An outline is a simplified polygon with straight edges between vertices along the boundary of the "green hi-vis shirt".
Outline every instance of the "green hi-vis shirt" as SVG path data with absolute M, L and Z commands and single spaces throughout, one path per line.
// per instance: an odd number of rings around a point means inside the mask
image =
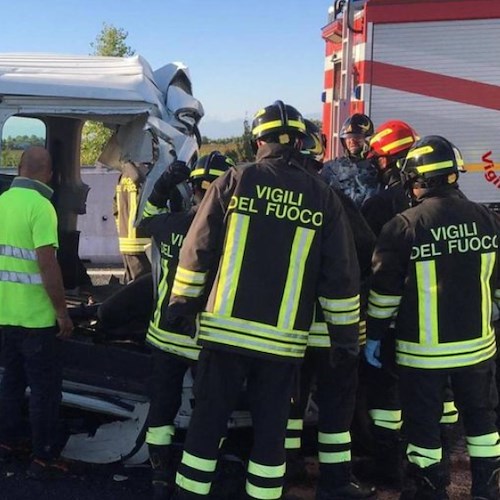
M 36 251 L 40 247 L 49 246 L 58 247 L 56 211 L 50 201 L 52 190 L 43 183 L 22 177 L 16 177 L 13 182 L 11 188 L 0 196 L 0 325 L 18 326 L 30 328 L 40 328 L 52 326 L 56 323 L 56 312 L 42 282 Z

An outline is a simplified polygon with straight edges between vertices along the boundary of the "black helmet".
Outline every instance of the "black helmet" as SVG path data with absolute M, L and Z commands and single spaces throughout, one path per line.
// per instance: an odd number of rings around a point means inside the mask
M 372 135 L 374 131 L 374 126 L 372 121 L 366 114 L 356 113 L 351 116 L 345 120 L 343 124 L 339 135 L 341 139 L 345 139 L 349 134 L 361 135 L 366 138 Z
M 252 147 L 256 150 L 255 140 L 263 138 L 271 142 L 295 145 L 295 139 L 306 137 L 306 129 L 303 117 L 293 106 L 286 104 L 279 100 L 272 104 L 258 111 L 254 116 L 251 129 L 252 135 Z
M 416 142 L 408 152 L 401 168 L 401 172 L 407 181 L 418 180 L 424 183 L 432 179 L 440 179 L 448 183 L 454 183 L 458 177 L 458 173 L 465 171 L 463 167 L 464 163 L 462 156 L 458 148 L 446 139 L 440 136 L 433 135 L 424 137 Z M 448 177 L 452 174 L 456 174 L 452 177 Z
M 306 133 L 306 137 L 303 139 L 302 144 L 301 152 L 312 157 L 318 161 L 322 161 L 325 153 L 326 145 L 326 136 L 321 131 L 319 127 L 313 122 L 311 120 L 305 119 Z
M 190 175 L 190 179 L 193 183 L 201 188 L 201 189 L 206 190 L 214 180 L 235 165 L 232 159 L 224 155 L 218 151 L 214 151 L 209 154 L 200 157 Z

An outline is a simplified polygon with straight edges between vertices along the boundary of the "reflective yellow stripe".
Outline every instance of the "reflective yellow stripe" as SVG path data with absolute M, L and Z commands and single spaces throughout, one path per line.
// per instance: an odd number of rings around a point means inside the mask
M 280 356 L 303 357 L 307 341 L 308 332 L 297 330 L 284 330 L 271 325 L 234 318 L 220 316 L 205 312 L 201 314 L 200 339 L 203 340 L 273 354 Z
M 360 297 L 358 296 L 350 297 L 343 299 L 330 299 L 323 297 L 319 297 L 319 301 L 322 307 L 325 320 L 330 323 L 336 325 L 346 325 L 358 323 L 360 319 Z
M 466 436 L 469 455 L 476 458 L 485 458 L 500 457 L 500 437 L 498 432 L 477 436 Z
M 414 445 L 409 443 L 407 447 L 407 455 L 409 462 L 414 464 L 421 468 L 425 468 L 433 465 L 442 461 L 442 448 L 431 449 L 423 448 Z
M 337 463 L 350 462 L 351 460 L 351 453 L 350 449 L 345 451 L 333 452 L 327 452 L 319 451 L 318 456 L 320 463 L 327 464 Z
M 190 178 L 194 178 L 204 176 L 206 175 L 205 169 L 196 169 L 191 172 L 190 177 Z M 210 169 L 208 172 L 209 175 L 216 177 L 223 175 L 226 171 L 215 169 Z
M 250 220 L 249 216 L 234 212 L 231 213 L 227 233 L 226 243 L 223 250 L 223 256 L 213 311 L 223 316 L 230 316 L 233 309 L 235 296 L 243 259 Z
M 281 328 L 292 329 L 295 323 L 298 310 L 304 275 L 304 270 L 315 233 L 314 230 L 299 227 L 296 229 L 291 251 L 287 277 L 280 309 L 277 326 Z
M 450 160 L 450 161 L 439 162 L 432 164 L 421 166 L 416 167 L 417 172 L 421 174 L 438 170 L 449 168 L 454 166 L 454 162 Z
M 481 254 L 481 269 L 480 273 L 481 289 L 481 302 L 482 324 L 482 337 L 488 337 L 492 332 L 492 327 L 491 323 L 492 313 L 492 302 L 491 298 L 492 294 L 490 283 L 492 273 L 494 269 L 496 258 L 496 253 L 490 252 L 492 253 L 487 253 Z
M 490 334 L 488 337 L 484 338 L 483 337 L 465 341 L 458 341 L 430 346 L 423 345 L 416 343 L 399 340 L 397 342 L 397 351 L 403 354 L 426 356 L 430 358 L 434 356 L 458 354 L 466 354 L 472 351 L 477 351 L 489 347 L 492 341 L 494 341 L 494 335 Z
M 175 433 L 175 427 L 172 425 L 166 425 L 168 426 L 153 427 L 149 427 L 146 434 L 146 443 L 154 445 L 170 445 L 172 441 L 172 437 Z
M 282 487 L 275 487 L 267 488 L 261 487 L 254 485 L 248 480 L 246 482 L 246 493 L 252 498 L 263 500 L 277 500 L 281 498 L 282 494 Z
M 413 143 L 414 141 L 413 136 L 409 136 L 393 142 L 381 148 L 383 152 L 387 153 L 388 152 L 392 150 L 394 148 L 407 144 Z
M 167 208 L 165 207 L 160 208 L 148 201 L 146 203 L 142 214 L 144 218 L 152 217 L 158 215 L 164 214 L 169 212 Z
M 393 430 L 397 430 L 401 429 L 402 425 L 402 414 L 401 410 L 370 409 L 369 414 L 375 426 Z
M 347 444 L 351 443 L 351 436 L 349 431 L 338 433 L 328 433 L 318 432 L 318 443 L 323 444 L 333 445 L 338 444 Z
M 137 207 L 137 191 L 134 192 L 130 192 L 129 197 L 130 207 L 129 205 L 128 229 L 127 233 L 129 238 L 136 238 L 136 229 L 134 225 L 136 215 Z
M 256 476 L 264 478 L 279 478 L 284 476 L 286 468 L 286 464 L 285 463 L 275 466 L 259 464 L 250 460 L 248 463 L 248 472 Z
M 186 491 L 199 495 L 203 495 L 207 496 L 210 492 L 211 487 L 211 483 L 204 483 L 187 478 L 181 474 L 182 473 L 177 472 L 176 477 L 176 485 Z
M 438 306 L 437 301 L 438 295 L 435 260 L 415 262 L 418 302 L 419 328 L 419 345 L 435 346 L 439 344 L 438 329 Z
M 175 278 L 185 283 L 190 284 L 197 285 L 201 285 L 205 284 L 206 280 L 207 272 L 198 272 L 194 271 L 178 266 L 176 272 Z
M 217 464 L 217 460 L 211 459 L 205 459 L 195 456 L 191 454 L 184 450 L 182 457 L 182 464 L 197 470 L 205 472 L 214 472 Z
M 443 404 L 443 414 L 440 420 L 440 424 L 453 424 L 458 422 L 458 411 L 455 405 L 454 401 L 445 401 Z
M 287 423 L 287 430 L 302 430 L 303 428 L 303 419 L 289 419 Z
M 290 450 L 296 449 L 300 449 L 301 447 L 301 439 L 300 437 L 290 438 L 287 437 L 285 440 L 285 449 Z
M 257 126 L 252 130 L 252 134 L 255 136 L 264 131 L 269 129 L 278 128 L 285 124 L 280 120 L 274 120 Z M 287 125 L 292 128 L 295 128 L 302 131 L 305 131 L 305 124 L 297 120 L 288 120 Z
M 172 290 L 172 295 L 185 296 L 195 298 L 202 296 L 204 290 L 204 286 L 190 286 L 178 281 L 174 281 L 174 284 Z
M 497 350 L 494 336 L 484 340 L 484 346 L 481 351 L 477 352 L 443 356 L 434 355 L 428 350 L 424 353 L 430 357 L 425 358 L 420 356 L 413 356 L 410 354 L 406 354 L 399 351 L 399 341 L 397 341 L 396 361 L 399 365 L 427 369 L 444 369 L 449 368 L 470 366 L 490 359 L 495 355 Z
M 324 297 L 320 297 L 319 300 L 322 307 L 327 309 L 332 312 L 339 312 L 348 311 L 356 309 L 360 306 L 360 299 L 359 295 L 342 299 L 329 299 Z
M 158 327 L 161 318 L 162 306 L 166 296 L 169 291 L 168 283 L 169 265 L 169 261 L 161 258 L 161 263 L 162 277 L 158 286 L 158 296 L 156 304 L 156 308 L 153 317 L 153 322 L 154 326 Z

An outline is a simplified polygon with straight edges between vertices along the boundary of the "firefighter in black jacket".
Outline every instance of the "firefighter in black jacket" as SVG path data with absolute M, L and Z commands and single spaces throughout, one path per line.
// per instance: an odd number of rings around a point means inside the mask
M 114 210 L 119 240 L 119 248 L 125 268 L 125 284 L 151 272 L 151 267 L 145 252 L 145 246 L 150 243 L 150 239 L 145 236 L 143 229 L 135 227 L 135 222 L 140 192 L 146 176 L 148 168 L 146 164 L 136 164 L 129 161 L 122 164 L 122 173 L 117 184 L 114 202 Z
M 329 356 L 330 340 L 320 307 L 318 307 L 312 324 L 305 356 L 300 372 L 300 388 L 298 397 L 293 398 L 287 428 L 285 444 L 287 452 L 287 479 L 293 483 L 293 473 L 298 478 L 305 476 L 305 467 L 300 453 L 304 414 L 306 409 L 314 379 L 316 380 L 316 400 L 319 412 L 318 427 L 318 453 L 320 468 L 320 476 L 316 496 L 316 500 L 341 500 L 375 498 L 375 488 L 361 486 L 352 474 L 351 459 L 351 440 L 350 431 L 355 407 L 358 376 L 358 360 L 353 357 L 350 363 L 340 363 L 336 366 L 331 366 Z M 353 235 L 362 279 L 371 273 L 370 264 L 375 242 L 375 237 L 353 201 L 340 190 L 335 190 L 345 210 Z M 303 150 L 306 166 L 314 173 L 319 172 L 323 165 L 325 142 L 319 128 L 311 121 L 305 120 L 307 137 L 303 142 Z M 360 345 L 364 343 L 360 337 Z
M 392 338 L 388 338 L 383 341 L 382 351 L 385 361 L 382 371 L 362 362 L 363 380 L 366 385 L 367 404 L 372 423 L 373 454 L 375 458 L 375 476 L 380 483 L 400 488 L 402 477 L 402 459 L 403 453 L 400 432 L 402 421 L 398 379 L 394 365 L 394 342 Z M 378 237 L 384 225 L 399 213 L 410 207 L 410 201 L 404 190 L 398 163 L 404 159 L 408 151 L 419 138 L 413 128 L 405 122 L 397 120 L 389 120 L 378 127 L 370 140 L 370 151 L 367 155 L 377 167 L 381 184 L 383 189 L 367 200 L 361 208 L 361 212 L 375 234 Z
M 234 165 L 230 159 L 216 151 L 199 159 L 191 173 L 185 163 L 178 161 L 173 163 L 157 181 L 145 207 L 141 227 L 152 239 L 152 258 L 156 297 L 156 304 L 149 325 L 146 340 L 152 349 L 153 373 L 146 439 L 153 470 L 153 488 L 155 500 L 168 499 L 173 488 L 174 478 L 171 443 L 175 432 L 174 421 L 180 406 L 185 372 L 197 361 L 200 349 L 194 338 L 176 333 L 171 329 L 167 319 L 167 309 L 183 240 L 195 215 L 198 206 L 211 182 Z M 193 187 L 195 204 L 191 210 L 183 212 L 179 193 L 175 186 L 189 178 Z
M 305 129 L 303 118 L 295 108 L 278 101 L 256 113 L 252 125 L 252 134 L 257 153 L 256 163 L 239 166 L 215 181 L 206 195 L 189 231 L 182 249 L 169 310 L 173 322 L 178 316 L 191 317 L 202 309 L 199 337 L 202 345 L 195 388 L 196 403 L 177 477 L 178 499 L 206 498 L 210 492 L 219 443 L 245 380 L 254 431 L 254 441 L 248 465 L 246 499 L 281 499 L 285 462 L 284 441 L 292 388 L 296 370 L 304 355 L 316 300 L 320 302 L 331 336 L 334 361 L 345 362 L 358 353 L 359 293 L 359 271 L 350 229 L 340 202 L 331 189 L 304 167 L 300 148 Z M 217 272 L 206 305 L 202 299 L 210 272 Z
M 368 361 L 375 366 L 380 366 L 379 353 L 380 341 L 387 334 L 391 321 L 396 317 L 396 361 L 399 366 L 402 408 L 408 442 L 407 455 L 410 465 L 408 471 L 409 485 L 400 498 L 447 499 L 448 475 L 443 465 L 439 427 L 446 385 L 450 379 L 458 408 L 463 418 L 471 463 L 473 499 L 499 499 L 500 440 L 495 421 L 495 409 L 498 399 L 495 383 L 495 365 L 496 343 L 492 323 L 492 300 L 500 301 L 500 269 L 498 265 L 500 229 L 498 218 L 486 208 L 470 201 L 457 189 L 458 173 L 463 161 L 458 150 L 447 140 L 439 136 L 428 136 L 416 142 L 408 154 L 402 168 L 407 188 L 417 205 L 397 216 L 384 226 L 375 251 L 373 262 L 374 276 L 369 298 L 368 339 L 365 354 Z

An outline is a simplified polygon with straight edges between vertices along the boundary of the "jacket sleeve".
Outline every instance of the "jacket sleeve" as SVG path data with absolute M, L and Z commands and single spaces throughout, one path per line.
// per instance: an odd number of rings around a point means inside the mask
M 359 295 L 360 275 L 352 233 L 344 210 L 336 194 L 330 189 L 328 207 L 325 211 L 325 222 L 322 235 L 321 263 L 320 276 L 318 286 L 318 297 L 329 332 L 332 346 L 351 348 L 359 344 L 360 299 Z
M 494 320 L 498 322 L 498 327 L 500 327 L 500 246 L 497 247 L 496 272 L 496 285 L 493 293 L 494 295 Z M 500 214 L 495 214 L 495 217 L 497 237 L 500 239 Z
M 372 263 L 373 277 L 368 299 L 367 338 L 379 340 L 385 336 L 392 322 L 397 315 L 402 297 L 408 266 L 410 259 L 412 243 L 411 231 L 406 218 L 399 214 L 386 224 L 385 224 L 378 239 L 374 253 Z
M 169 305 L 170 313 L 174 316 L 192 315 L 201 311 L 204 306 L 205 298 L 209 291 L 205 289 L 218 265 L 222 246 L 222 238 L 224 230 L 225 217 L 232 191 L 232 173 L 228 172 L 213 182 L 207 191 L 201 203 L 184 241 L 180 254 L 180 258 L 174 281 Z
M 362 214 L 353 201 L 346 195 L 342 191 L 334 189 L 341 202 L 347 217 L 352 232 L 362 279 L 368 277 L 371 273 L 371 260 L 375 245 L 376 239 L 375 235 Z

